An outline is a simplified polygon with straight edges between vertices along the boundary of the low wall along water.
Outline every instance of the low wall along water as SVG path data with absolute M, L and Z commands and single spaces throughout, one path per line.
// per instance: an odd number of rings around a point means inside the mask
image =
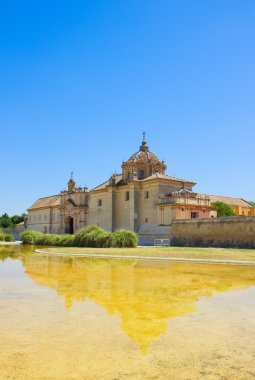
M 224 247 L 255 248 L 255 217 L 237 217 L 219 218 L 197 219 L 175 220 L 172 225 L 172 230 L 171 245 L 176 246 L 196 246 L 201 247 L 205 246 Z

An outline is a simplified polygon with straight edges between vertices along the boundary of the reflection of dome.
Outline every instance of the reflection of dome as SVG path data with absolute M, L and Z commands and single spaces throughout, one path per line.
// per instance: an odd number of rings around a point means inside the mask
M 164 161 L 160 161 L 156 155 L 150 151 L 144 136 L 142 143 L 138 152 L 134 153 L 127 161 L 122 163 L 123 175 L 124 180 L 134 179 L 134 174 L 138 174 L 138 179 L 143 179 L 149 177 L 157 172 L 161 174 L 165 174 L 166 166 Z

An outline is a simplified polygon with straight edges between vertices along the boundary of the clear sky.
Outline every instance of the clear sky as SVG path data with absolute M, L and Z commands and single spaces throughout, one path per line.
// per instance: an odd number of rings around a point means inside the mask
M 241 197 L 255 201 L 254 149 L 255 138 L 255 0 L 148 0 L 12 1 L 0 1 L 0 154 L 1 162 L 0 185 L 0 214 L 6 212 L 11 214 L 23 212 L 40 197 L 57 194 L 66 184 L 72 170 L 78 186 L 86 183 L 90 189 L 106 180 L 115 170 L 119 172 L 122 161 L 138 150 L 144 129 L 151 150 L 167 163 L 169 174 L 197 182 L 196 190 L 203 193 Z

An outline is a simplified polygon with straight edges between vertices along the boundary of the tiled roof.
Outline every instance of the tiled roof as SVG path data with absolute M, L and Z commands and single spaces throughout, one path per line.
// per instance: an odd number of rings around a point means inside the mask
M 108 187 L 109 185 L 109 180 L 105 181 L 105 182 L 90 190 L 90 191 L 101 190 L 102 190 Z M 122 174 L 118 174 L 120 175 L 116 175 L 115 178 L 115 184 L 121 183 L 120 182 L 122 179 Z
M 38 199 L 28 210 L 32 210 L 40 208 L 46 208 L 50 207 L 59 206 L 60 204 L 60 195 L 55 195 L 53 196 L 47 197 Z
M 182 179 L 175 177 L 162 174 L 158 173 L 154 173 L 154 174 L 142 180 L 142 181 L 146 181 L 158 178 L 159 179 L 163 179 L 175 181 L 181 182 L 190 183 L 194 185 L 197 184 L 193 182 L 188 180 Z
M 250 203 L 241 198 L 237 198 L 221 196 L 211 195 L 207 195 L 210 199 L 210 203 L 215 202 L 223 202 L 229 205 L 234 206 L 249 207 L 253 207 Z M 206 194 L 199 194 L 204 196 Z
M 142 180 L 138 180 L 142 182 L 151 180 L 156 179 L 162 179 L 180 182 L 191 183 L 189 184 L 195 185 L 196 183 L 187 180 L 165 175 L 158 173 L 154 173 L 154 174 Z M 109 185 L 109 180 L 92 189 L 91 190 L 91 191 L 100 190 L 106 189 Z M 121 185 L 122 183 L 122 174 L 118 175 L 116 175 L 116 185 Z

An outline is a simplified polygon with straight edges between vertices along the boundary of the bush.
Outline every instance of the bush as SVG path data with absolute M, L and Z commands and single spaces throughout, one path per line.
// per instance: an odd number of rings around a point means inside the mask
M 74 246 L 74 241 L 75 235 L 71 235 L 68 234 L 64 235 L 60 235 L 60 238 L 62 238 L 58 241 L 57 239 L 58 246 L 69 247 Z
M 120 230 L 113 233 L 113 246 L 118 247 L 137 247 L 138 242 L 138 238 L 137 234 L 131 231 L 125 230 Z
M 34 231 L 29 230 L 24 232 L 23 232 L 21 236 L 21 241 L 22 239 L 23 244 L 35 244 L 36 238 L 40 239 L 39 238 L 39 235 L 44 235 Z
M 223 202 L 217 201 L 218 202 L 213 202 L 211 203 L 213 210 L 215 210 L 217 213 L 217 217 L 229 217 L 236 216 L 236 215 L 232 207 L 229 205 Z
M 7 242 L 13 242 L 14 240 L 14 236 L 11 234 L 4 234 L 4 241 Z
M 4 239 L 4 235 L 1 231 L 0 233 L 0 241 L 3 241 Z
M 55 245 L 53 244 L 54 242 L 54 235 L 52 234 L 41 234 L 41 233 L 37 235 L 35 239 L 35 244 L 38 245 Z
M 89 226 L 79 231 L 74 235 L 66 235 L 46 234 L 40 233 L 33 231 L 25 231 L 22 235 L 22 240 L 23 244 L 31 244 L 51 246 L 76 247 L 94 247 L 99 248 L 122 247 L 137 247 L 138 237 L 135 233 L 131 231 L 121 230 L 114 233 L 108 232 L 104 230 L 97 226 Z
M 89 226 L 85 228 L 78 231 L 75 235 L 74 241 L 74 245 L 77 247 L 95 247 L 96 245 L 95 240 L 100 233 L 104 232 L 100 227 L 96 226 Z

